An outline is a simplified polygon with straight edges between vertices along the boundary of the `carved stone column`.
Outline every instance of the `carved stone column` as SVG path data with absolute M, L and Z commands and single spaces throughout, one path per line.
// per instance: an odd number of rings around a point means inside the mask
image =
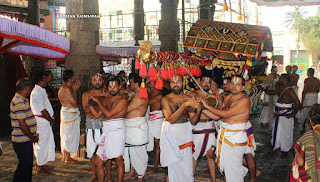
M 161 42 L 161 45 L 160 50 L 163 51 L 171 51 L 178 52 L 179 29 L 179 23 L 177 19 L 177 7 L 179 0 L 160 0 L 161 6 L 161 19 L 159 22 L 159 38 Z
M 99 15 L 99 7 L 98 0 L 67 0 L 66 3 L 67 10 L 66 15 L 76 15 L 72 18 L 67 18 L 68 31 L 70 32 L 70 55 L 66 56 L 65 70 L 71 69 L 81 82 L 82 85 L 80 89 L 81 93 L 89 88 L 91 75 L 98 72 L 102 69 L 102 64 L 100 60 L 100 57 L 96 55 L 96 45 L 99 44 L 99 36 L 100 18 L 84 18 L 83 15 Z
M 138 40 L 144 40 L 144 28 L 145 24 L 144 19 L 144 13 L 143 0 L 134 0 L 134 33 Z

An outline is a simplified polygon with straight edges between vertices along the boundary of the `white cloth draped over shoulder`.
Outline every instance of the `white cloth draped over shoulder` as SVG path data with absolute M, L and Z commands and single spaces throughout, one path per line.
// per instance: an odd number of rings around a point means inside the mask
M 149 142 L 147 146 L 147 150 L 148 152 L 153 151 L 154 147 L 154 138 L 159 139 L 160 139 L 161 130 L 162 126 L 162 121 L 163 123 L 164 117 L 162 111 L 163 110 L 156 110 L 149 113 L 148 123 L 149 129 Z
M 78 108 L 74 108 L 66 107 L 62 106 L 60 114 L 61 118 L 60 130 L 61 144 L 61 148 L 62 154 L 64 150 L 65 150 L 75 156 L 77 154 L 79 146 L 80 138 L 80 120 L 81 120 L 80 116 L 80 112 Z
M 192 134 L 192 126 L 189 121 L 180 123 L 171 124 L 165 120 L 162 125 L 162 128 L 160 140 L 160 162 L 162 167 L 168 167 L 168 173 L 169 181 L 176 182 L 194 182 L 193 172 L 193 168 L 192 149 L 193 145 Z
M 54 161 L 55 159 L 55 144 L 53 135 L 52 128 L 49 121 L 43 117 L 41 111 L 45 110 L 44 109 L 48 111 L 49 115 L 53 118 L 54 114 L 53 109 L 49 100 L 45 89 L 36 84 L 30 95 L 30 106 L 33 113 L 36 119 L 37 123 L 37 132 L 39 135 L 39 139 L 38 143 L 33 143 L 34 149 L 34 154 L 36 158 L 37 164 L 40 166 L 44 165 L 49 161 Z
M 212 150 L 214 151 L 216 147 L 216 138 L 215 134 L 216 132 L 215 128 L 214 121 L 210 120 L 207 120 L 207 122 L 198 122 L 193 128 L 193 141 L 195 146 L 194 150 L 196 151 L 193 154 L 193 159 L 197 160 L 199 158 L 205 156 L 208 150 Z
M 288 152 L 291 148 L 293 144 L 293 136 L 294 122 L 294 118 L 286 118 L 286 115 L 290 114 L 292 111 L 293 104 L 282 104 L 277 102 L 275 105 L 279 108 L 283 108 L 275 111 L 276 115 L 275 122 L 273 127 L 271 144 L 273 145 L 273 150 L 280 148 L 282 152 Z
M 217 164 L 220 174 L 224 172 L 225 176 L 227 182 L 243 182 L 245 177 L 248 170 L 243 164 L 243 157 L 245 153 L 248 141 L 246 130 L 246 123 L 235 124 L 231 125 L 221 121 L 219 133 L 217 139 L 218 140 L 216 153 L 217 159 Z
M 107 161 L 105 160 L 116 158 L 124 155 L 125 145 L 125 141 L 126 131 L 124 118 L 116 118 L 118 119 L 107 120 L 103 121 L 103 133 L 101 136 L 101 140 L 97 142 L 100 144 L 96 153 L 102 160 Z

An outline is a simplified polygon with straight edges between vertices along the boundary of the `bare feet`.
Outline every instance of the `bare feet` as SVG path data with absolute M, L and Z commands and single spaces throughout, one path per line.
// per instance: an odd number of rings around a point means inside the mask
M 144 177 L 140 178 L 138 178 L 137 182 L 143 182 L 144 181 Z
M 97 178 L 94 176 L 87 182 L 96 182 Z
M 261 175 L 261 171 L 257 170 L 256 171 L 256 177 L 257 177 Z
M 108 179 L 108 182 L 114 182 L 114 180 L 112 179 Z
M 53 166 L 49 166 L 45 165 L 41 167 L 44 168 L 42 169 L 49 170 L 53 168 Z
M 66 159 L 64 162 L 64 163 L 69 164 L 76 164 L 80 163 L 80 162 L 74 159 L 70 158 L 71 159 Z
M 152 168 L 149 172 L 148 172 L 145 174 L 149 175 L 157 172 L 159 168 L 157 167 Z
M 123 181 L 131 179 L 135 179 L 135 176 L 131 174 L 129 174 L 125 176 L 124 177 Z
M 39 170 L 37 170 L 37 175 L 51 175 L 52 173 L 43 169 Z
M 257 182 L 257 179 L 255 178 L 250 178 L 249 182 Z

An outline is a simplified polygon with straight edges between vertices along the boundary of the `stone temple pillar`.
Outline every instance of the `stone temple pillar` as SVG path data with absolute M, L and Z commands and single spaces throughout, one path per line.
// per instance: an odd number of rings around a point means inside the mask
M 178 52 L 179 29 L 179 23 L 177 19 L 177 7 L 179 0 L 160 0 L 161 6 L 161 19 L 159 22 L 159 38 L 161 42 L 161 45 L 160 50 L 163 51 L 171 51 Z
M 144 17 L 144 13 L 143 0 L 134 0 L 134 33 L 138 40 L 144 40 L 144 24 L 145 26 Z
M 215 19 L 214 18 L 215 4 L 213 4 L 217 2 L 217 0 L 199 0 L 200 12 L 200 19 L 211 20 Z
M 78 156 L 82 157 L 86 157 L 85 150 L 85 132 L 81 129 L 85 128 L 85 113 L 82 106 L 81 98 L 83 92 L 89 90 L 91 87 L 91 77 L 94 73 L 98 73 L 102 68 L 102 63 L 100 60 L 100 56 L 96 56 L 96 45 L 99 44 L 99 38 L 100 18 L 86 18 L 85 15 L 99 15 L 99 7 L 98 0 L 66 0 L 66 14 L 74 17 L 67 18 L 67 27 L 70 34 L 70 55 L 66 56 L 65 65 L 65 69 L 71 69 L 74 73 L 77 79 L 81 81 L 81 86 L 77 93 L 77 101 L 81 114 L 81 126 L 80 145 L 78 153 Z
M 74 16 L 74 17 L 67 18 L 67 27 L 70 34 L 70 55 L 66 56 L 65 69 L 71 69 L 77 77 L 81 82 L 80 92 L 79 95 L 84 91 L 88 90 L 91 80 L 91 75 L 98 72 L 102 69 L 102 64 L 100 60 L 100 57 L 96 55 L 96 45 L 99 44 L 99 36 L 100 18 L 85 18 L 84 15 L 99 15 L 99 7 L 98 0 L 66 0 L 66 14 Z

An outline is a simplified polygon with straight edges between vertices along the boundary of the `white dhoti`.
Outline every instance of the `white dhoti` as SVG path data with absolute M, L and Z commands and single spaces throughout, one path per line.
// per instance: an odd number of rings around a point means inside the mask
M 146 171 L 148 163 L 147 147 L 149 131 L 148 130 L 148 124 L 145 118 L 146 117 L 136 117 L 138 118 L 125 119 L 126 131 L 126 136 L 125 143 L 126 143 L 124 156 L 125 164 L 125 172 L 130 172 L 132 166 L 137 172 L 139 178 L 143 177 Z
M 263 108 L 261 112 L 261 123 L 265 124 L 270 123 L 272 123 L 273 119 L 273 110 L 274 104 L 273 106 L 274 101 L 273 103 L 274 97 L 271 95 L 269 95 L 265 93 L 264 96 L 264 102 L 269 104 L 267 106 L 263 106 Z
M 276 116 L 274 126 L 272 132 L 272 139 L 271 143 L 273 146 L 273 150 L 280 148 L 282 152 L 288 152 L 291 148 L 293 144 L 293 136 L 294 122 L 294 118 L 286 118 L 286 115 L 291 113 L 292 111 L 292 104 L 284 104 L 276 103 L 276 106 L 282 108 L 289 108 L 287 109 L 278 109 L 278 111 L 276 111 Z
M 86 150 L 87 156 L 90 160 L 92 158 L 99 144 L 100 139 L 101 141 L 102 129 L 87 129 L 86 132 L 87 132 L 86 145 Z
M 102 133 L 102 123 L 103 119 L 93 119 L 87 116 L 86 119 L 86 150 L 87 156 L 90 160 L 92 158 L 100 142 Z
M 219 133 L 220 127 L 220 123 L 223 122 L 219 119 L 220 120 L 214 121 L 215 128 L 217 133 Z
M 80 113 L 78 108 L 71 108 L 62 106 L 60 114 L 61 118 L 60 130 L 61 144 L 61 148 L 62 154 L 64 150 L 65 150 L 75 156 L 77 154 L 80 140 L 80 122 L 81 118 L 80 117 Z
M 36 158 L 37 164 L 37 165 L 41 166 L 46 164 L 49 161 L 54 161 L 55 159 L 55 145 L 52 128 L 49 121 L 43 118 L 36 116 L 37 126 L 37 132 L 39 135 L 39 139 L 38 143 L 34 143 L 33 145 L 34 149 L 34 154 Z
M 189 121 L 183 123 L 179 123 L 171 124 L 164 120 L 162 127 L 161 135 L 160 140 L 160 150 L 161 148 L 160 157 L 160 162 L 162 167 L 168 167 L 168 174 L 169 182 L 194 182 L 193 172 L 193 168 L 192 149 L 193 145 L 192 136 L 192 127 Z
M 126 130 L 125 125 L 124 118 L 116 118 L 118 119 L 107 120 L 103 121 L 103 133 L 100 138 L 101 139 L 99 142 L 99 146 L 96 153 L 102 160 L 107 161 L 105 160 L 116 158 L 124 155 L 125 146 L 125 142 Z
M 307 93 L 305 96 L 305 98 L 303 104 L 304 108 L 301 110 L 300 119 L 303 122 L 307 119 L 309 111 L 310 111 L 312 106 L 317 103 L 318 103 L 318 93 Z
M 148 152 L 153 151 L 154 145 L 154 138 L 159 139 L 160 139 L 161 130 L 162 126 L 162 121 L 163 123 L 164 118 L 163 114 L 161 110 L 157 110 L 149 113 L 148 123 L 149 129 L 149 142 L 147 145 L 147 150 Z
M 212 150 L 215 151 L 216 147 L 216 137 L 215 135 L 216 131 L 214 125 L 214 121 L 207 120 L 207 122 L 198 122 L 193 128 L 193 140 L 195 148 L 194 147 L 195 152 L 193 154 L 193 159 L 197 160 L 197 159 L 202 157 L 205 156 L 208 150 Z
M 246 124 L 246 132 L 248 139 L 248 146 L 247 144 L 245 154 L 252 154 L 250 155 L 255 156 L 256 144 L 253 133 L 253 129 L 252 125 L 250 121 L 249 120 Z
M 217 160 L 217 165 L 220 173 L 224 173 L 227 182 L 243 182 L 245 177 L 248 170 L 243 164 L 243 157 L 245 153 L 247 145 L 248 140 L 246 132 L 245 133 L 246 127 L 246 123 L 235 124 L 231 125 L 225 122 L 221 122 L 220 129 L 218 136 L 217 148 L 216 152 Z

